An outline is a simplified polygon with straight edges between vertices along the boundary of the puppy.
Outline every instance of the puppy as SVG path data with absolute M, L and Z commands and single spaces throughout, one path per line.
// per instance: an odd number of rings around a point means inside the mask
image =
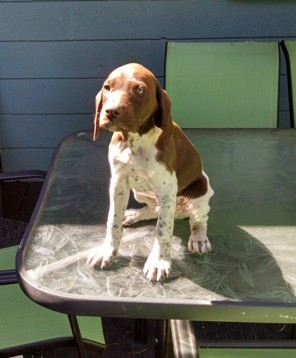
M 212 251 L 207 235 L 207 221 L 210 208 L 209 200 L 214 194 L 207 176 L 203 171 L 200 156 L 178 125 L 172 121 L 170 112 L 171 104 L 166 92 L 161 88 L 156 78 L 148 69 L 138 64 L 128 64 L 114 70 L 109 76 L 96 96 L 94 126 L 94 140 L 98 139 L 100 127 L 113 132 L 108 157 L 111 169 L 111 178 L 109 191 L 110 199 L 106 237 L 103 244 L 92 251 L 87 260 L 90 267 L 98 266 L 102 269 L 111 265 L 117 254 L 123 230 L 123 225 L 127 226 L 142 220 L 157 218 L 153 248 L 147 260 L 143 271 L 149 280 L 163 280 L 169 276 L 171 269 L 171 261 L 170 252 L 175 218 L 189 218 L 191 233 L 187 247 L 191 252 L 200 254 Z M 137 202 L 146 204 L 142 209 L 126 210 L 131 189 Z

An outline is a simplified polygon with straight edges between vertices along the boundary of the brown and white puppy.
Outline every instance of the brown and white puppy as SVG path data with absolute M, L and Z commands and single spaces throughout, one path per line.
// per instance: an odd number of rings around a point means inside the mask
M 110 204 L 107 223 L 107 233 L 103 244 L 99 247 L 94 248 L 88 258 L 88 263 L 91 267 L 96 266 L 104 268 L 112 264 L 116 256 L 122 235 L 122 225 L 130 225 L 142 220 L 157 218 L 153 248 L 144 267 L 144 273 L 149 280 L 161 280 L 169 276 L 171 269 L 171 262 L 170 253 L 174 224 L 174 218 L 189 218 L 191 233 L 189 240 L 188 247 L 191 252 L 202 254 L 211 250 L 211 246 L 207 236 L 207 224 L 209 208 L 209 200 L 214 193 L 209 184 L 208 178 L 202 169 L 202 163 L 199 155 L 194 147 L 177 124 L 172 121 L 170 111 L 171 104 L 167 95 L 151 72 L 141 65 L 137 64 L 129 64 L 118 68 L 110 74 L 96 98 L 96 110 L 94 122 L 94 141 L 98 138 L 100 128 L 104 128 L 114 132 L 109 147 L 109 161 L 111 169 L 111 177 L 109 193 L 110 197 Z M 126 210 L 130 191 L 133 190 L 134 196 L 138 202 L 146 204 L 142 209 Z

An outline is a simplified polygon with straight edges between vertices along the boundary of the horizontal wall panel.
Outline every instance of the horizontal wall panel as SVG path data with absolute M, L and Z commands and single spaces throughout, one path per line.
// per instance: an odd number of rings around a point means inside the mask
M 1 96 L 0 101 L 2 114 L 67 114 L 72 113 L 89 114 L 94 113 L 94 99 L 96 94 L 101 88 L 102 81 L 89 79 L 77 79 L 73 80 L 59 79 L 50 79 L 48 80 L 2 80 L 0 84 L 1 88 Z M 281 76 L 280 101 L 281 109 L 285 110 L 288 109 L 288 92 L 285 76 Z M 163 87 L 163 79 L 159 79 L 159 80 Z
M 0 43 L 0 78 L 16 78 L 100 78 L 105 77 L 115 68 L 121 65 L 131 62 L 138 62 L 150 68 L 152 72 L 159 76 L 163 74 L 165 50 L 165 41 L 151 41 L 74 41 L 52 42 L 4 42 Z
M 13 171 L 31 169 L 47 170 L 54 152 L 54 148 L 37 148 L 27 149 L 21 148 L 23 149 L 5 149 L 1 151 L 2 166 L 4 171 Z
M 124 39 L 193 38 L 276 37 L 284 37 L 295 36 L 295 7 L 293 2 L 287 1 L 282 1 L 277 4 L 268 4 L 264 1 L 198 0 L 200 1 L 114 1 L 36 2 L 2 3 L 0 15 L 0 40 L 5 41 L 57 40 Z
M 94 113 L 94 102 L 97 92 L 101 89 L 102 81 L 94 79 L 39 79 L 34 80 L 1 80 L 0 85 L 1 95 L 0 99 L 1 113 L 4 114 L 67 114 L 71 113 L 75 114 L 79 113 L 83 114 Z M 163 79 L 159 79 L 162 86 L 163 84 Z
M 0 42 L 0 62 L 2 65 L 0 68 L 0 79 L 14 79 L 57 78 L 61 79 L 70 78 L 105 78 L 114 68 L 130 62 L 138 62 L 149 68 L 155 75 L 160 77 L 164 75 L 164 66 L 165 58 L 166 40 L 151 40 L 136 41 L 131 40 L 129 41 L 73 41 L 51 42 Z M 281 73 L 286 75 L 286 66 L 285 57 L 281 50 Z M 263 41 L 278 41 L 274 39 L 266 39 Z M 209 40 L 206 42 L 221 42 L 217 40 Z M 246 41 L 244 40 L 236 39 L 235 41 Z
M 44 80 L 1 80 L 1 95 L 0 102 L 2 102 L 1 108 L 2 114 L 38 114 L 89 113 L 94 112 L 94 99 L 96 94 L 101 87 L 101 83 L 97 80 L 87 79 L 76 79 L 72 80 L 56 79 L 46 79 Z
M 21 116 L 10 116 L 0 115 L 0 144 L 1 148 L 42 147 L 55 147 L 63 137 L 77 131 L 84 129 L 93 127 L 93 115 L 41 115 L 29 116 L 25 115 Z

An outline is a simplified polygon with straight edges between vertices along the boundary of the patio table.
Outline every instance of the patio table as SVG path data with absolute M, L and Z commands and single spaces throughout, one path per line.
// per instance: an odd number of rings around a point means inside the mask
M 252 129 L 186 129 L 186 133 L 202 156 L 204 167 L 215 193 L 212 199 L 208 225 L 208 234 L 213 250 L 210 254 L 200 255 L 188 253 L 187 243 L 190 233 L 188 220 L 176 220 L 172 248 L 173 269 L 170 278 L 162 282 L 150 282 L 141 272 L 152 245 L 155 220 L 140 223 L 124 229 L 120 249 L 115 263 L 108 269 L 91 269 L 85 264 L 89 251 L 104 240 L 108 206 L 109 165 L 106 157 L 110 133 L 102 132 L 97 142 L 92 142 L 92 132 L 88 130 L 73 134 L 62 141 L 53 158 L 39 202 L 17 255 L 17 268 L 21 286 L 29 297 L 43 306 L 72 315 L 91 315 L 163 320 L 172 319 L 210 321 L 296 323 L 296 130 Z

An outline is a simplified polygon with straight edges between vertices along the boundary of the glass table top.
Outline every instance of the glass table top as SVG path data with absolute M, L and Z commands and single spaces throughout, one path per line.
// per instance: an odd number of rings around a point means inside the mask
M 195 306 L 235 305 L 282 306 L 294 311 L 291 317 L 296 321 L 296 130 L 185 130 L 188 136 L 201 154 L 204 167 L 215 193 L 210 202 L 211 208 L 208 225 L 208 234 L 213 250 L 210 254 L 201 255 L 191 254 L 186 247 L 190 233 L 188 220 L 175 220 L 172 250 L 173 270 L 169 279 L 159 283 L 149 282 L 142 273 L 143 266 L 152 247 L 155 221 L 142 222 L 124 230 L 118 256 L 113 266 L 106 270 L 91 269 L 85 264 L 89 251 L 104 240 L 108 205 L 109 168 L 107 158 L 107 150 L 110 134 L 103 132 L 97 142 L 92 142 L 92 131 L 83 131 L 67 137 L 62 143 L 54 159 L 40 208 L 32 226 L 18 253 L 18 263 L 21 281 L 25 290 L 32 298 L 40 303 L 61 311 L 73 310 L 81 314 L 133 315 L 144 316 L 155 309 L 160 317 L 185 318 L 193 314 Z M 131 198 L 130 207 L 136 205 Z

